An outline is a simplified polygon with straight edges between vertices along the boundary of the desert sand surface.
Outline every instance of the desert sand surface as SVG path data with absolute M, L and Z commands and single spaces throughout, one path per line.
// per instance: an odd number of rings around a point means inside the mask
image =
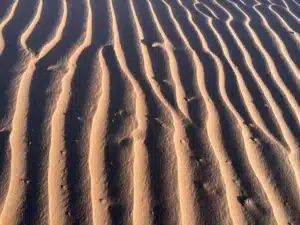
M 0 225 L 229 225 L 300 225 L 300 0 L 0 0 Z

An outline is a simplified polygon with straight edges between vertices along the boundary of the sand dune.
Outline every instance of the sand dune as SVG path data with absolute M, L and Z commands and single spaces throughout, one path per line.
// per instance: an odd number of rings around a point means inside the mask
M 4 175 L 0 180 L 1 192 L 0 225 L 21 224 L 146 224 L 180 224 L 184 225 L 225 224 L 300 224 L 300 69 L 298 55 L 300 51 L 300 3 L 296 0 L 223 0 L 174 0 L 124 0 L 121 5 L 119 0 L 87 0 L 75 1 L 59 0 L 55 3 L 60 17 L 51 16 L 47 10 L 50 0 L 34 0 L 27 6 L 20 0 L 0 3 L 4 7 L 0 24 L 0 64 L 3 69 L 0 82 L 4 82 L 3 98 L 9 106 L 3 105 L 0 135 L 1 152 L 0 169 Z M 19 43 L 9 41 L 18 26 L 17 18 L 22 18 L 22 12 L 32 12 L 25 28 L 17 30 Z M 35 98 L 34 93 L 44 93 L 40 98 Z M 11 52 L 14 58 L 8 59 Z

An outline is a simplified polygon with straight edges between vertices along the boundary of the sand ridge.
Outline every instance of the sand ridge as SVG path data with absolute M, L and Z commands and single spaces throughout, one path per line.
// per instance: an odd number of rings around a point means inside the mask
M 19 1 L 20 0 L 15 0 L 17 1 L 14 1 L 9 10 L 6 16 L 5 15 L 5 19 L 2 20 L 0 24 L 0 55 L 1 55 L 5 47 L 5 39 L 3 37 L 3 30 L 5 27 L 13 17 L 16 9 L 18 5 Z
M 88 0 L 85 3 L 87 17 L 85 29 L 82 40 L 74 47 L 74 49 L 66 63 L 67 71 L 63 76 L 61 84 L 62 87 L 61 92 L 57 101 L 57 106 L 53 114 L 51 121 L 51 140 L 49 162 L 49 170 L 48 178 L 49 186 L 48 190 L 49 202 L 49 214 L 50 224 L 67 224 L 68 218 L 67 204 L 68 198 L 65 167 L 66 167 L 64 150 L 65 152 L 64 133 L 64 119 L 70 98 L 71 81 L 76 67 L 76 63 L 80 55 L 90 44 L 92 40 L 92 11 L 90 1 Z
M 300 5 L 296 0 L 215 0 L 211 1 L 203 0 L 124 0 L 121 5 L 119 0 L 107 0 L 100 2 L 93 0 L 70 1 L 58 0 L 60 14 L 52 28 L 43 27 L 43 14 L 49 0 L 32 0 L 36 7 L 26 28 L 20 32 L 18 47 L 20 51 L 19 68 L 12 68 L 16 78 L 10 85 L 14 90 L 9 94 L 11 113 L 8 124 L 7 137 L 0 131 L 1 144 L 7 142 L 7 151 L 10 170 L 3 179 L 5 198 L 1 203 L 0 224 L 101 224 L 105 225 L 122 224 L 126 225 L 173 224 L 191 225 L 218 224 L 300 224 L 300 97 L 300 69 L 298 64 Z M 6 29 L 11 27 L 23 0 L 14 0 L 8 5 L 0 24 L 0 57 L 10 52 L 9 34 Z M 44 98 L 53 98 L 45 105 L 32 101 L 32 91 L 40 88 L 35 82 L 35 76 L 43 76 L 46 69 L 54 82 L 49 82 L 46 86 Z M 41 154 L 45 154 L 46 166 L 34 161 L 34 154 L 30 152 L 35 144 L 30 134 L 39 135 Z M 32 123 L 46 123 L 49 134 L 37 134 L 32 131 Z M 49 38 L 41 42 L 39 49 L 29 40 L 33 35 L 37 39 L 39 32 L 47 32 Z M 35 106 L 44 109 L 43 121 L 30 117 L 30 112 Z M 32 186 L 43 187 L 41 198 L 30 199 Z M 70 40 L 68 52 L 61 52 L 61 58 L 57 55 L 65 38 Z M 36 209 L 30 207 L 30 200 L 43 207 L 31 221 L 28 215 L 34 215 Z M 103 13 L 107 27 L 98 26 L 99 13 Z M 40 178 L 32 179 L 35 173 L 29 172 L 36 168 L 44 171 Z M 71 19 L 83 26 L 81 30 L 69 26 Z M 82 17 L 77 16 L 73 5 L 82 10 Z M 70 131 L 79 127 L 82 138 Z M 79 115 L 70 115 L 79 112 L 71 109 L 78 106 L 82 107 Z M 73 172 L 72 166 L 84 167 Z M 86 75 L 87 83 L 75 83 L 83 80 Z M 80 179 L 72 183 L 72 176 Z M 103 36 L 106 40 L 96 40 Z

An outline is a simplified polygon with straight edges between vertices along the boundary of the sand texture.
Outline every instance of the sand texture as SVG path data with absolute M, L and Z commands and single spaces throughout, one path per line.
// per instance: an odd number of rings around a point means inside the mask
M 300 225 L 300 0 L 0 0 L 0 225 L 231 225 Z

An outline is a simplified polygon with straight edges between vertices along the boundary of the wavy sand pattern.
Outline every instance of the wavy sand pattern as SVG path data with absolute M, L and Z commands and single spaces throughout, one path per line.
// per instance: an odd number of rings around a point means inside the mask
M 29 224 L 81 224 L 108 225 L 121 224 L 128 225 L 173 224 L 192 225 L 217 224 L 240 225 L 245 224 L 300 225 L 300 2 L 296 0 L 173 0 L 123 0 L 83 0 L 74 1 L 62 0 L 33 0 L 26 7 L 25 0 L 4 0 L 0 5 L 3 14 L 0 20 L 0 52 L 1 66 L 5 67 L 11 50 L 10 35 L 24 11 L 32 12 L 27 26 L 19 31 L 18 46 L 20 54 L 16 68 L 2 68 L 14 76 L 7 81 L 12 91 L 7 93 L 9 105 L 4 110 L 6 125 L 0 132 L 1 153 L 9 156 L 0 161 L 1 172 L 6 174 L 0 178 L 2 201 L 0 205 L 0 225 Z M 59 10 L 59 16 L 51 16 L 48 11 L 49 4 L 55 4 L 53 9 Z M 34 127 L 45 127 L 49 137 L 34 131 Z M 32 93 L 44 92 L 43 97 L 33 100 Z M 45 75 L 45 85 L 37 85 L 37 76 L 42 83 Z M 34 159 L 35 154 L 44 159 L 42 163 Z M 30 116 L 36 108 L 38 119 Z M 0 72 L 0 83 L 7 75 Z M 32 140 L 39 140 L 37 147 Z M 32 193 L 39 188 L 39 193 Z M 78 132 L 82 137 L 75 136 Z

